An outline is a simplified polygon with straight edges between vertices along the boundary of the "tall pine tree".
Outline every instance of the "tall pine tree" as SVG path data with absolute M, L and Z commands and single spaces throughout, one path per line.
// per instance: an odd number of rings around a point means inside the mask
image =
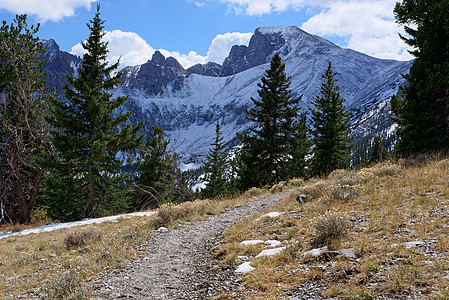
M 218 196 L 223 195 L 227 193 L 227 184 L 225 176 L 226 168 L 227 170 L 226 154 L 224 151 L 225 144 L 223 142 L 223 138 L 221 135 L 221 130 L 219 122 L 217 120 L 216 127 L 216 133 L 214 141 L 211 145 L 211 147 L 207 156 L 207 160 L 204 164 L 204 170 L 206 174 L 206 187 L 202 191 L 202 196 L 208 198 L 214 198 Z
M 313 132 L 313 141 L 315 146 L 313 150 L 312 171 L 313 175 L 322 175 L 326 176 L 333 170 L 346 167 L 350 158 L 350 151 L 352 144 L 348 132 L 349 113 L 345 112 L 344 100 L 340 97 L 338 84 L 336 85 L 337 79 L 335 78 L 336 74 L 333 70 L 330 61 L 328 67 L 322 76 L 324 81 L 321 86 L 320 95 L 312 103 L 316 108 L 311 110 L 312 114 Z
M 372 146 L 370 150 L 370 154 L 369 161 L 370 164 L 375 164 L 384 161 L 388 159 L 388 152 L 387 148 L 383 145 L 381 136 L 378 135 L 374 137 Z
M 394 11 L 398 23 L 404 25 L 411 25 L 404 28 L 409 37 L 401 37 L 405 42 L 415 48 L 411 52 L 416 58 L 413 62 L 409 74 L 403 76 L 407 81 L 407 85 L 401 87 L 400 94 L 392 98 L 392 110 L 395 115 L 393 119 L 399 126 L 397 130 L 399 140 L 395 148 L 401 155 L 408 155 L 417 153 L 437 151 L 447 151 L 449 147 L 449 1 L 445 0 L 426 1 L 422 0 L 406 0 L 396 4 Z
M 291 153 L 292 161 L 290 165 L 291 170 L 289 177 L 296 177 L 303 178 L 308 176 L 306 156 L 310 153 L 310 148 L 312 144 L 308 137 L 309 131 L 307 124 L 307 115 L 305 112 L 301 112 L 299 120 L 294 123 L 295 132 L 293 140 L 291 144 Z
M 159 127 L 154 126 L 152 131 L 144 144 L 139 147 L 139 156 L 133 166 L 139 172 L 135 180 L 135 184 L 132 189 L 137 195 L 138 199 L 136 205 L 137 210 L 150 207 L 153 208 L 163 204 L 169 197 L 170 189 L 173 184 L 173 164 L 172 157 L 166 149 L 170 141 L 164 139 L 163 130 Z
M 45 120 L 47 112 L 45 102 L 52 96 L 44 86 L 43 77 L 43 62 L 38 58 L 45 53 L 41 42 L 35 35 L 38 31 L 39 26 L 35 27 L 27 24 L 26 15 L 18 15 L 12 24 L 8 25 L 4 22 L 0 29 L 0 169 L 0 221 L 17 222 L 25 223 L 30 221 L 30 215 L 37 201 L 45 171 L 41 157 L 49 150 L 48 131 Z
M 251 98 L 255 107 L 247 110 L 247 119 L 254 123 L 246 134 L 239 134 L 238 137 L 243 144 L 238 161 L 241 163 L 238 168 L 239 186 L 240 190 L 256 186 L 272 185 L 294 176 L 292 172 L 293 156 L 297 162 L 298 158 L 294 153 L 300 153 L 296 147 L 291 147 L 295 142 L 300 126 L 295 125 L 299 110 L 297 106 L 301 98 L 292 98 L 290 87 L 291 81 L 285 72 L 285 64 L 281 62 L 280 56 L 277 52 L 273 57 L 269 68 L 261 79 L 258 92 L 260 99 Z
M 119 84 L 122 72 L 112 75 L 114 70 L 118 69 L 119 61 L 111 65 L 106 61 L 108 51 L 106 42 L 102 41 L 103 36 L 104 22 L 100 17 L 99 4 L 95 16 L 87 25 L 90 31 L 89 37 L 82 45 L 85 51 L 78 77 L 67 76 L 70 86 L 64 86 L 65 98 L 53 102 L 51 115 L 49 122 L 53 129 L 53 142 L 59 157 L 52 163 L 55 167 L 49 182 L 49 189 L 48 193 L 51 210 L 61 210 L 57 213 L 64 213 L 58 218 L 80 218 L 80 206 L 84 207 L 84 216 L 88 217 L 110 213 L 116 213 L 127 209 L 128 201 L 124 187 L 125 179 L 119 168 L 122 163 L 117 157 L 118 153 L 135 149 L 141 141 L 137 136 L 137 131 L 141 128 L 141 124 L 134 126 L 127 122 L 131 113 L 122 114 L 116 113 L 117 109 L 123 105 L 127 97 L 113 97 L 110 91 Z

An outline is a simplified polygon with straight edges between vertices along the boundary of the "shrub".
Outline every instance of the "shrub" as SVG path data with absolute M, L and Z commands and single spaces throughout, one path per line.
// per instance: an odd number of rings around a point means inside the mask
M 252 188 L 251 188 L 247 191 L 244 193 L 248 196 L 253 196 L 253 197 L 261 195 L 264 191 L 263 190 L 259 188 L 254 187 Z
M 288 182 L 282 181 L 276 184 L 272 187 L 271 187 L 270 191 L 271 193 L 275 193 L 282 192 L 287 185 L 287 183 Z
M 192 202 L 184 202 L 178 205 L 170 204 L 165 204 L 160 207 L 155 217 L 150 223 L 151 227 L 156 229 L 162 226 L 168 226 L 173 224 L 176 220 L 180 220 L 188 217 L 192 218 L 204 215 L 210 210 L 211 206 L 211 202 L 208 200 L 199 200 Z
M 360 191 L 357 187 L 345 185 L 339 185 L 331 188 L 326 194 L 326 199 L 329 201 L 347 201 L 359 195 Z
M 347 185 L 351 186 L 365 183 L 373 177 L 373 174 L 364 170 L 361 170 L 357 172 L 353 171 L 345 170 L 335 170 L 329 175 L 329 179 L 331 179 L 335 180 L 337 184 L 342 185 Z
M 43 222 L 47 223 L 51 221 L 47 213 L 47 210 L 43 208 L 35 208 L 31 213 L 30 219 L 31 217 L 31 223 L 43 223 Z
M 64 243 L 68 249 L 74 248 L 87 245 L 90 242 L 96 240 L 100 240 L 102 236 L 101 233 L 100 233 L 90 228 L 83 231 L 77 231 L 67 234 L 64 240 Z
M 302 178 L 296 178 L 289 180 L 288 185 L 291 186 L 295 187 L 299 187 L 303 186 L 305 182 L 304 181 Z
M 399 175 L 402 171 L 401 167 L 397 165 L 386 163 L 388 164 L 381 164 L 376 166 L 371 169 L 374 176 L 377 177 L 391 176 L 395 176 Z
M 300 241 L 296 241 L 291 243 L 290 243 L 283 252 L 285 255 L 293 259 L 299 258 L 301 253 L 301 251 L 303 248 L 303 243 Z
M 47 282 L 44 288 L 43 299 L 53 300 L 54 299 L 75 300 L 75 299 L 79 300 L 90 299 L 91 295 L 90 291 L 86 287 L 82 285 L 83 275 L 75 270 L 69 269 L 67 270 L 60 271 L 56 277 Z
M 324 183 L 314 183 L 316 184 L 309 185 L 304 187 L 300 189 L 300 193 L 303 194 L 307 195 L 308 199 L 308 201 L 317 199 L 323 196 L 324 196 L 326 188 Z
M 331 212 L 327 211 L 325 214 L 314 219 L 313 224 L 316 231 L 315 236 L 311 243 L 313 247 L 317 247 L 331 244 L 336 241 L 337 241 L 346 235 L 348 231 L 349 227 L 349 223 L 345 216 L 339 213 L 335 212 Z

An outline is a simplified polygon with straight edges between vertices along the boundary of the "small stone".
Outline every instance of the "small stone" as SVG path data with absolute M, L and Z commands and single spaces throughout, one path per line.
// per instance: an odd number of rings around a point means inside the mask
M 327 246 L 323 246 L 325 247 L 313 249 L 309 251 L 303 253 L 305 254 L 302 255 L 307 256 L 312 256 L 316 257 L 319 256 L 326 251 L 327 251 L 328 247 Z
M 307 199 L 307 195 L 302 194 L 298 196 L 297 195 L 296 201 L 300 204 L 301 204 L 305 203 Z
M 161 233 L 169 232 L 167 231 L 169 230 L 165 227 L 160 227 L 157 231 Z

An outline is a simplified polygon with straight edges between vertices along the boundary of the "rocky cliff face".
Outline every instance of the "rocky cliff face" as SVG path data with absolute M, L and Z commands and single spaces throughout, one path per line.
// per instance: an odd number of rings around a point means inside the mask
M 404 81 L 400 73 L 407 73 L 410 66 L 409 62 L 377 59 L 348 49 L 343 49 L 322 38 L 311 35 L 295 27 L 273 27 L 271 28 L 258 28 L 252 37 L 248 46 L 234 46 L 222 66 L 215 63 L 194 66 L 186 70 L 173 58 L 166 58 L 159 52 L 155 52 L 152 58 L 145 64 L 124 69 L 121 85 L 114 92 L 118 95 L 129 95 L 128 103 L 121 109 L 133 112 L 131 119 L 135 122 L 143 119 L 145 124 L 144 130 L 149 131 L 153 125 L 162 127 L 171 142 L 171 147 L 180 154 L 185 162 L 200 162 L 206 154 L 214 135 L 214 124 L 218 119 L 222 125 L 225 141 L 233 145 L 237 144 L 236 133 L 244 131 L 250 125 L 245 116 L 245 109 L 252 107 L 251 97 L 257 97 L 257 84 L 267 68 L 274 53 L 279 52 L 286 66 L 286 71 L 292 81 L 291 89 L 294 96 L 303 95 L 301 107 L 307 110 L 311 103 L 319 93 L 322 75 L 330 60 L 338 76 L 341 95 L 346 101 L 346 106 L 351 112 L 351 131 L 356 139 L 363 139 L 369 134 L 381 133 L 385 135 L 391 135 L 393 125 L 389 119 L 389 99 Z M 61 91 L 60 85 L 63 81 L 61 75 L 64 71 L 75 75 L 81 59 L 60 51 L 53 42 L 47 41 L 46 46 L 50 49 L 45 67 L 49 75 L 49 85 Z
M 43 46 L 48 51 L 41 57 L 45 60 L 44 67 L 44 72 L 48 74 L 46 81 L 47 87 L 54 88 L 57 94 L 63 94 L 63 85 L 68 84 L 66 74 L 74 76 L 78 75 L 78 70 L 81 64 L 81 59 L 78 57 L 73 55 L 66 52 L 60 51 L 59 47 L 54 40 L 50 39 L 43 42 Z
M 187 75 L 186 71 L 178 61 L 172 57 L 166 58 L 157 50 L 153 55 L 152 59 L 146 63 L 135 67 L 127 67 L 123 70 L 122 85 L 130 90 L 137 89 L 144 91 L 146 95 L 162 95 L 169 84 L 172 86 L 172 92 L 181 89 L 182 79 Z
M 219 64 L 214 62 L 209 62 L 206 64 L 197 64 L 187 69 L 187 73 L 188 75 L 195 74 L 214 77 L 220 76 L 221 68 L 223 67 Z

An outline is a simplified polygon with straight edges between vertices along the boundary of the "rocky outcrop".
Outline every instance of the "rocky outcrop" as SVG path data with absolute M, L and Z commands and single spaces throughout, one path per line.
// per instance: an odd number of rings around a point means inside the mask
M 44 73 L 48 73 L 48 77 L 46 79 L 46 86 L 50 88 L 55 90 L 57 94 L 63 94 L 63 85 L 69 84 L 66 75 L 77 76 L 79 68 L 81 64 L 81 58 L 66 52 L 60 51 L 59 47 L 53 39 L 49 40 L 43 41 L 43 48 L 47 51 L 42 57 L 44 60 Z
M 188 73 L 176 59 L 171 57 L 166 58 L 157 50 L 153 55 L 151 60 L 137 68 L 135 67 L 125 67 L 122 81 L 122 85 L 128 88 L 128 90 L 139 89 L 144 91 L 148 95 L 162 95 L 165 89 L 168 85 L 172 85 L 172 91 L 176 91 L 182 89 L 182 80 Z
M 206 64 L 197 64 L 187 69 L 187 75 L 195 74 L 213 77 L 216 77 L 220 75 L 221 70 L 222 66 L 220 64 L 213 62 L 209 62 Z

